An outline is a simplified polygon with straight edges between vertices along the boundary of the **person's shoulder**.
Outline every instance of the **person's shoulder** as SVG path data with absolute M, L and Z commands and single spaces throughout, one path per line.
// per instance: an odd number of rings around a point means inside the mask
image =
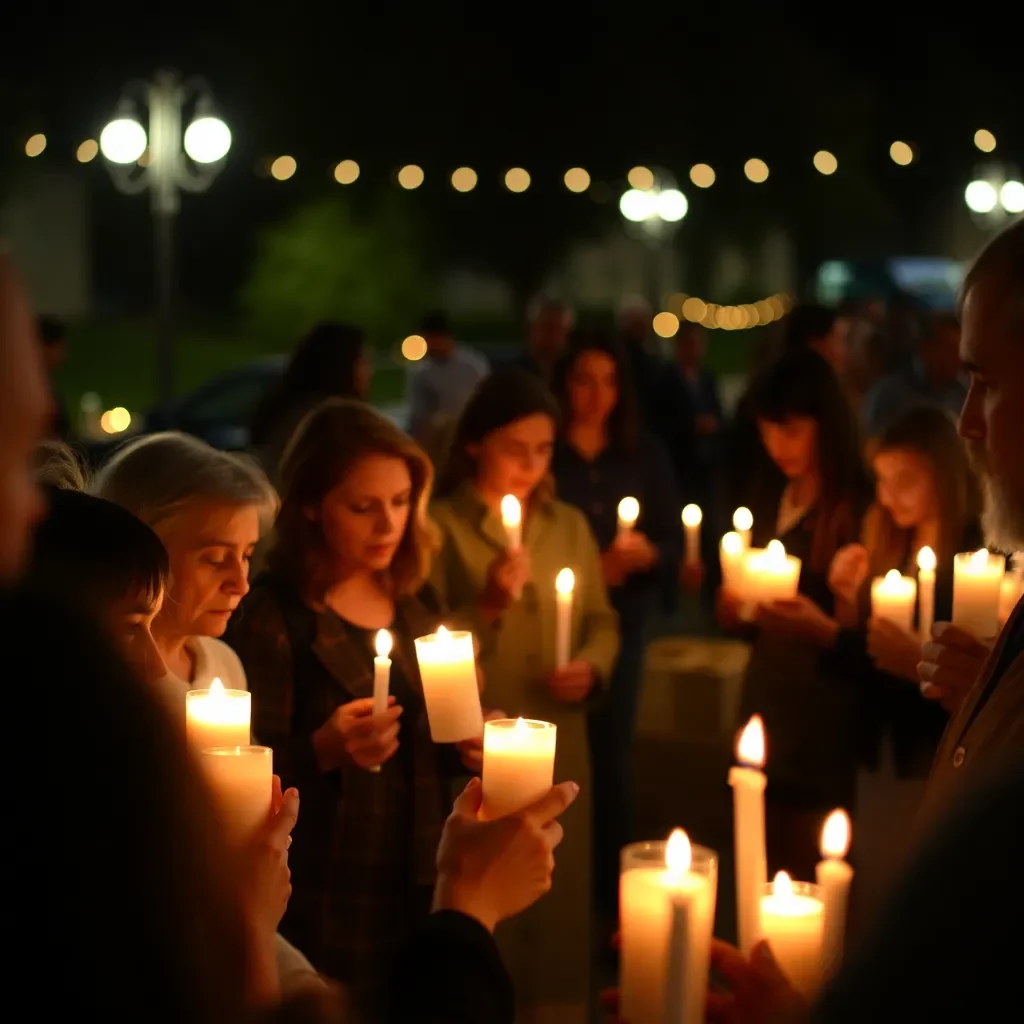
M 220 679 L 225 688 L 243 690 L 248 689 L 246 673 L 238 655 L 227 643 L 220 639 L 206 636 L 198 636 L 193 641 L 200 654 L 204 664 L 204 674 Z

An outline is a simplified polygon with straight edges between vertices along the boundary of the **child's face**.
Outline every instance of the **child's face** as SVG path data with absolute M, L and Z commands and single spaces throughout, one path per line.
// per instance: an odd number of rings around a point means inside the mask
M 141 593 L 128 594 L 108 608 L 107 619 L 113 639 L 119 650 L 142 680 L 154 683 L 167 675 L 167 669 L 152 635 L 152 625 L 163 604 L 164 593 L 162 588 L 156 595 Z

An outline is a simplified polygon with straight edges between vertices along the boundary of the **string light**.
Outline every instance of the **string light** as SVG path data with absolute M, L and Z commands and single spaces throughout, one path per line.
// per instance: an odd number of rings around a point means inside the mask
M 767 164 L 762 160 L 758 158 L 752 158 L 747 160 L 744 166 L 744 175 L 751 181 L 755 183 L 762 183 L 768 179 L 769 171 Z
M 680 320 L 673 312 L 663 311 L 655 315 L 652 322 L 652 327 L 654 331 L 659 337 L 666 338 L 671 338 L 677 334 L 680 326 Z
M 423 183 L 425 175 L 421 167 L 413 164 L 403 166 L 398 172 L 397 179 L 399 184 L 403 189 L 412 190 L 417 188 Z
M 473 190 L 476 186 L 478 182 L 478 176 L 476 171 L 468 167 L 459 167 L 451 174 L 451 184 L 456 191 L 464 193 Z
M 699 163 L 692 166 L 689 173 L 691 181 L 694 185 L 700 188 L 707 188 L 714 184 L 716 177 L 714 169 L 709 165 L 705 163 Z
M 900 166 L 907 166 L 914 160 L 914 153 L 912 147 L 905 142 L 897 140 L 892 143 L 889 151 L 891 159 Z
M 410 361 L 418 361 L 424 358 L 427 353 L 427 344 L 425 339 L 420 335 L 413 335 L 406 337 L 403 341 L 401 347 L 401 352 L 404 358 Z
M 996 139 L 993 133 L 986 129 L 980 129 L 974 133 L 974 144 L 980 150 L 987 153 L 995 150 L 996 146 Z
M 520 167 L 513 167 L 507 171 L 504 177 L 505 186 L 513 193 L 521 193 L 525 191 L 529 188 L 531 181 L 529 173 L 524 169 Z
M 701 325 L 708 329 L 743 330 L 772 323 L 786 314 L 792 306 L 792 299 L 784 293 L 779 293 L 754 302 L 737 305 L 723 305 L 708 302 L 696 296 L 673 296 L 674 304 L 681 298 L 679 308 L 683 320 Z M 669 337 L 675 334 L 680 322 L 676 320 L 676 329 L 662 337 Z M 675 316 L 671 313 L 660 313 L 660 317 Z M 655 325 L 655 333 L 661 333 Z
M 583 193 L 590 187 L 591 181 L 591 176 L 584 168 L 578 167 L 570 168 L 565 174 L 564 179 L 564 184 L 569 191 L 576 193 Z
M 346 185 L 354 183 L 358 179 L 360 172 L 360 168 L 357 162 L 351 159 L 346 159 L 339 162 L 334 169 L 334 178 L 340 184 Z
M 634 189 L 640 191 L 647 191 L 653 189 L 655 182 L 655 178 L 653 172 L 648 168 L 644 166 L 636 166 L 629 171 L 627 178 L 629 185 Z
M 813 166 L 823 175 L 828 176 L 834 174 L 838 167 L 838 162 L 836 157 L 830 152 L 826 150 L 820 150 L 813 156 Z
M 92 161 L 98 155 L 99 149 L 97 141 L 93 139 L 87 139 L 80 144 L 76 151 L 76 159 L 81 163 L 87 163 Z
M 26 141 L 25 148 L 26 155 L 30 157 L 36 157 L 42 154 L 46 148 L 47 140 L 45 134 L 39 133 L 33 135 Z
M 297 161 L 291 155 L 282 155 L 273 160 L 270 166 L 270 173 L 273 178 L 278 181 L 284 181 L 290 179 L 295 173 L 297 169 Z

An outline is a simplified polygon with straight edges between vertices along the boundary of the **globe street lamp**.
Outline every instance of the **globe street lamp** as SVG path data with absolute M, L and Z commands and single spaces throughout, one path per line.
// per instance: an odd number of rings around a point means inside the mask
M 117 189 L 132 195 L 149 189 L 154 223 L 158 318 L 157 357 L 157 391 L 162 404 L 173 397 L 173 341 L 171 320 L 173 291 L 173 222 L 180 206 L 180 191 L 200 192 L 208 188 L 223 166 L 231 144 L 231 133 L 225 122 L 215 115 L 210 89 L 200 78 L 182 82 L 173 71 L 160 71 L 151 82 L 133 82 L 126 86 L 115 117 L 101 130 L 99 144 Z M 135 114 L 139 105 L 148 109 L 148 133 Z M 182 130 L 183 115 L 188 108 L 193 116 L 183 134 Z
M 996 229 L 1009 217 L 1024 213 L 1024 183 L 1014 176 L 1014 170 L 1000 164 L 988 164 L 979 169 L 978 177 L 967 185 L 964 194 L 966 206 L 985 227 Z

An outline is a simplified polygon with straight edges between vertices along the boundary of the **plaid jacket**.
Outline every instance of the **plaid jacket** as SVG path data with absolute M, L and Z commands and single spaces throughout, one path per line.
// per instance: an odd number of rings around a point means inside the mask
M 373 694 L 372 633 L 347 624 L 331 611 L 315 612 L 302 603 L 294 589 L 267 573 L 260 577 L 245 599 L 227 638 L 243 662 L 253 698 L 253 737 L 274 749 L 274 765 L 284 787 L 297 786 L 302 804 L 290 854 L 293 893 L 280 930 L 323 973 L 347 984 L 360 1011 L 376 1020 L 381 1013 L 397 955 L 428 908 L 441 829 L 449 808 L 447 779 L 458 771 L 454 748 L 434 746 L 430 738 L 413 640 L 435 630 L 441 611 L 429 590 L 397 602 L 391 690 L 403 708 L 398 753 L 375 775 L 351 763 L 325 774 L 317 768 L 311 737 L 339 705 Z

